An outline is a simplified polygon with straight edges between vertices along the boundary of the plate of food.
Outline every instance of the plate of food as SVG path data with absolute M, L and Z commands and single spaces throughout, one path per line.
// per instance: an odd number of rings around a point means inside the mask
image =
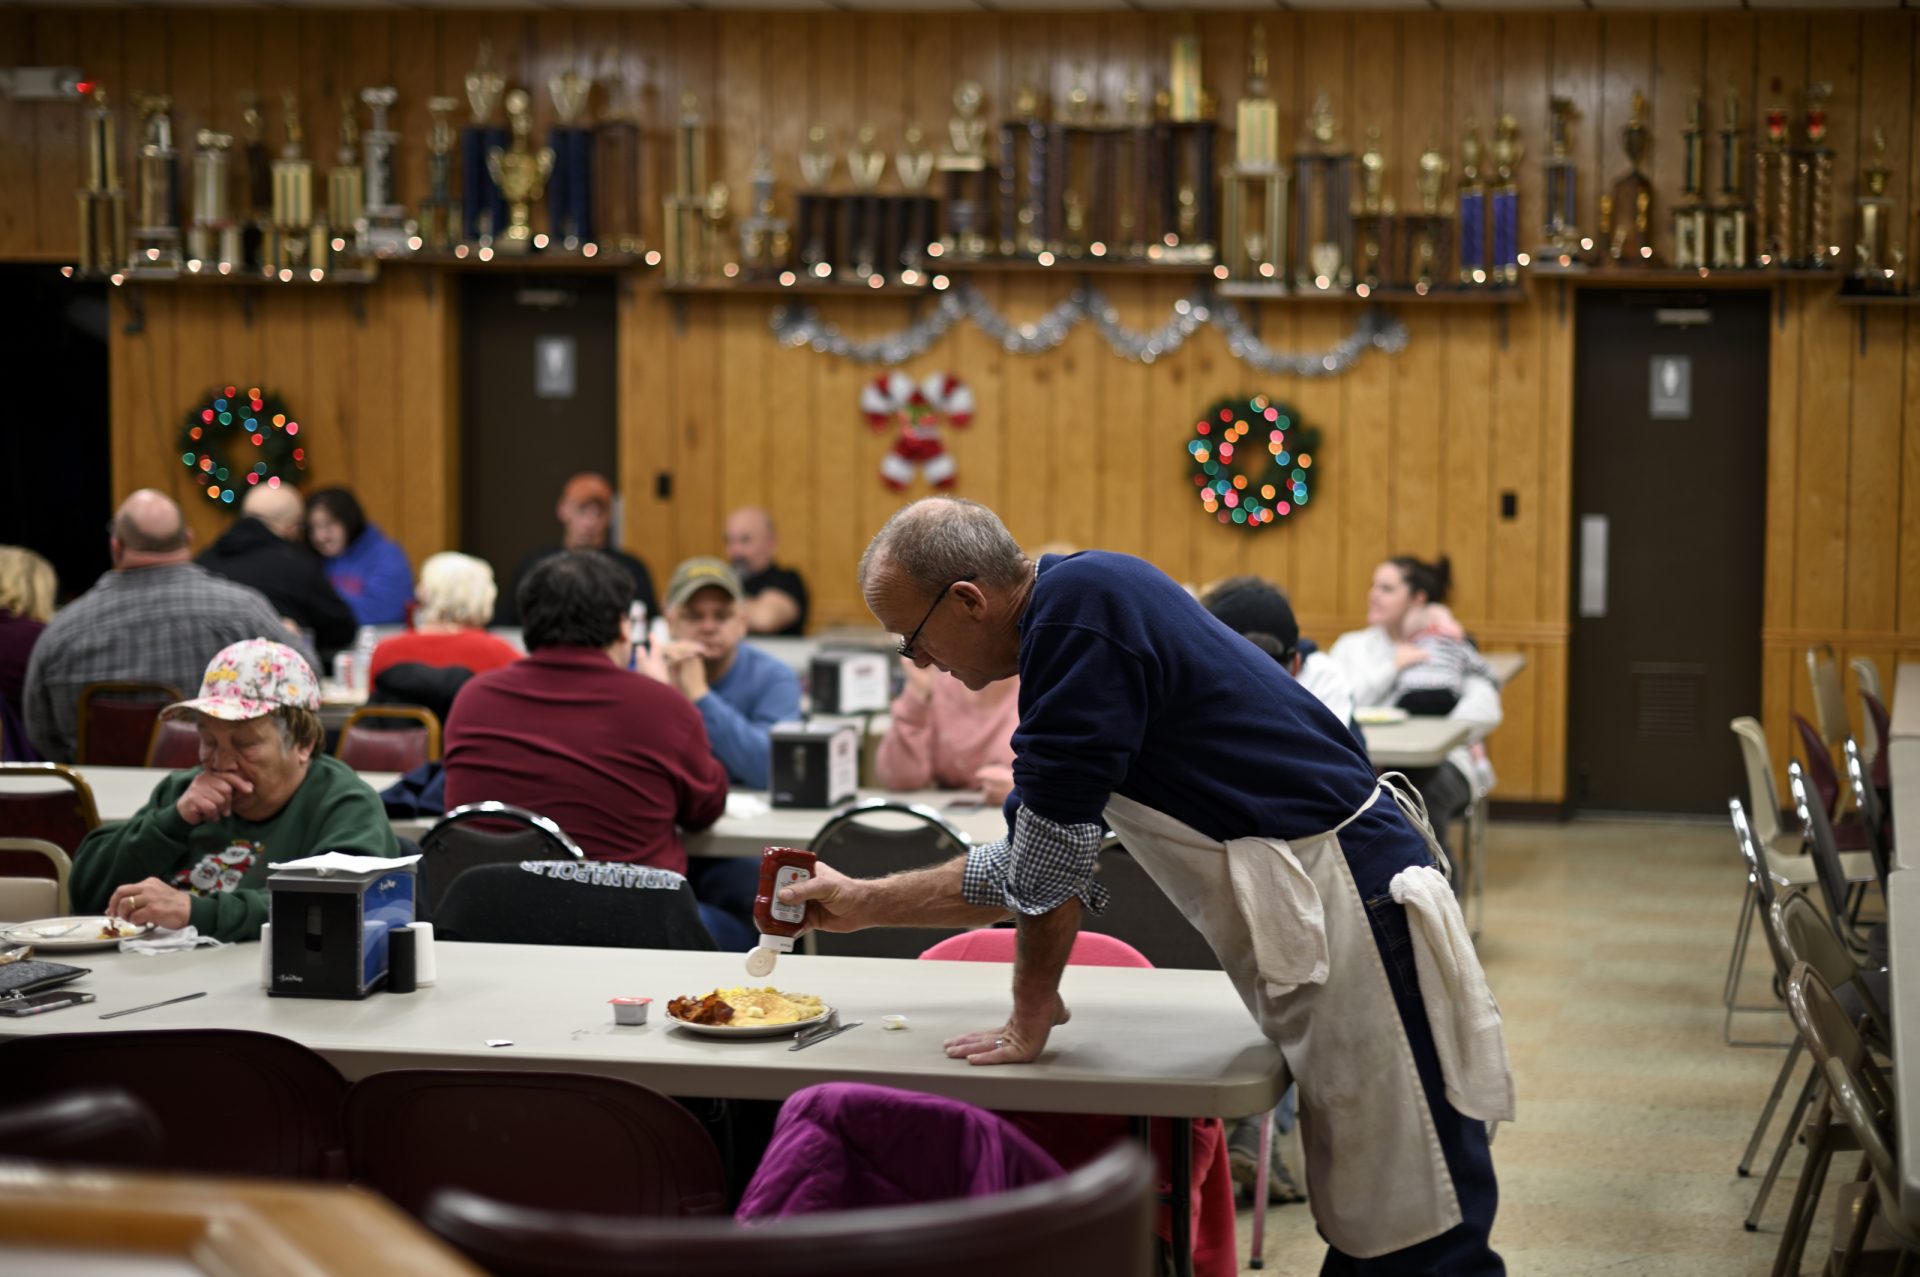
M 728 1038 L 768 1038 L 784 1036 L 824 1020 L 834 1012 L 816 996 L 778 990 L 770 986 L 758 988 L 744 987 L 720 988 L 706 995 L 673 998 L 668 1002 L 667 1015 L 672 1024 L 698 1035 Z
M 151 925 L 137 925 L 123 919 L 102 915 L 84 915 L 47 918 L 0 927 L 0 940 L 13 944 L 27 944 L 42 952 L 96 949 L 118 944 L 122 940 L 139 936 L 152 929 Z
M 1408 711 L 1398 706 L 1372 706 L 1356 708 L 1354 712 L 1354 720 L 1363 725 L 1387 725 L 1405 722 L 1410 716 Z

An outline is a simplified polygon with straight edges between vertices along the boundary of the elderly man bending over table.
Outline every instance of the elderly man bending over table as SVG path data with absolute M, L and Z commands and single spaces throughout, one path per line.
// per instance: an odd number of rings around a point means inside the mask
M 255 638 L 227 646 L 208 665 L 198 698 L 168 706 L 163 717 L 195 720 L 200 740 L 200 766 L 167 775 L 144 807 L 126 822 L 96 830 L 76 849 L 71 892 L 77 909 L 111 913 L 136 923 L 176 929 L 189 925 L 221 941 L 254 940 L 267 918 L 267 865 L 330 850 L 378 856 L 395 856 L 396 842 L 378 795 L 343 762 L 316 752 L 322 740 L 317 683 L 307 662 L 289 646 Z

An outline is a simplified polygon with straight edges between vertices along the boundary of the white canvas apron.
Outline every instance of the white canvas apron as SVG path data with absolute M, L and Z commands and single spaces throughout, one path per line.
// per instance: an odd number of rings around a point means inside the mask
M 1334 1247 L 1355 1258 L 1377 1257 L 1438 1235 L 1461 1222 L 1460 1207 L 1370 923 L 1339 842 L 1341 830 L 1379 801 L 1385 782 L 1341 827 L 1303 839 L 1249 837 L 1222 843 L 1155 809 L 1113 794 L 1104 819 L 1129 851 L 1210 943 L 1262 1031 L 1278 1046 L 1300 1088 L 1300 1117 L 1313 1215 Z M 1421 815 L 1413 823 L 1434 843 Z

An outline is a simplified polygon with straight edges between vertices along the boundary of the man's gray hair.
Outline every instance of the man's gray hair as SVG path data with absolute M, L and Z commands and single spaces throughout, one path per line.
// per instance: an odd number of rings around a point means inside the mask
M 993 510 L 972 501 L 948 497 L 929 497 L 913 502 L 899 510 L 872 539 L 859 564 L 859 586 L 864 594 L 876 562 L 884 560 L 887 572 L 900 575 L 929 593 L 961 580 L 969 577 L 982 585 L 1011 586 L 1024 580 L 1032 566 L 1014 538 Z

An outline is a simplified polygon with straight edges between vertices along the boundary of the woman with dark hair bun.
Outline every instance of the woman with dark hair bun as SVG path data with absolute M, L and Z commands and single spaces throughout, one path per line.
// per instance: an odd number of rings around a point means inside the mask
M 307 532 L 312 547 L 325 559 L 327 574 L 335 590 L 349 606 L 360 625 L 404 624 L 413 598 L 413 577 L 405 552 L 367 520 L 355 495 L 343 486 L 314 491 L 307 501 Z

